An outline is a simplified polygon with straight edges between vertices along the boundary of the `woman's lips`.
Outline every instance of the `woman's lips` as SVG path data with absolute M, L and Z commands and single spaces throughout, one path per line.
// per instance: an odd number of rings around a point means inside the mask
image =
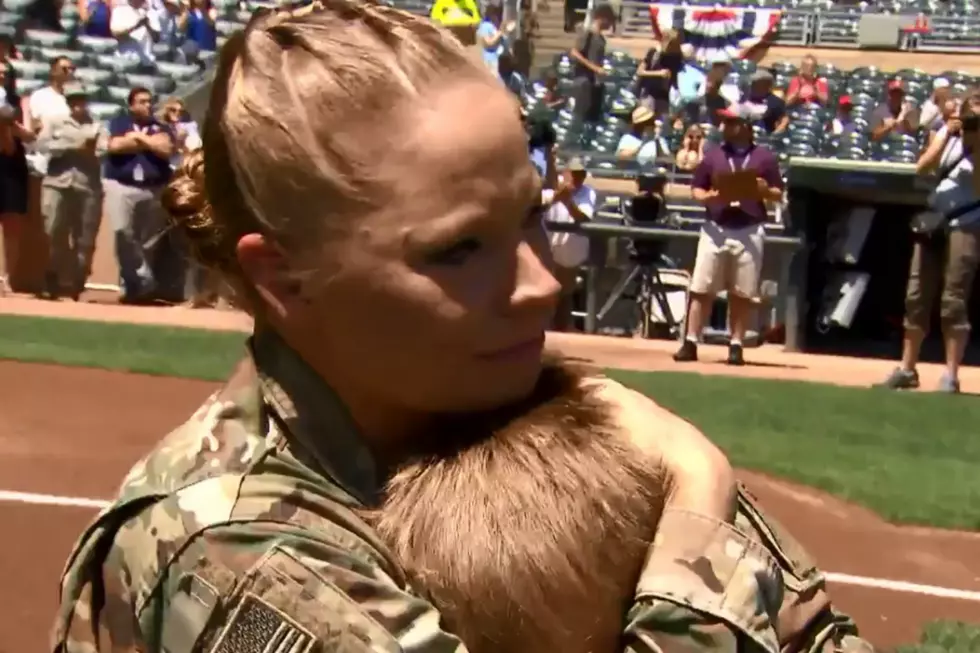
M 538 357 L 543 349 L 545 340 L 544 333 L 537 336 L 521 342 L 492 351 L 478 354 L 478 358 L 485 360 L 498 361 L 520 359 L 531 357 Z

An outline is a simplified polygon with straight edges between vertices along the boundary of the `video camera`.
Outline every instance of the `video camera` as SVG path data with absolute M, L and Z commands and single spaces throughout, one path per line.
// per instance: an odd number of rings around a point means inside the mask
M 665 193 L 667 182 L 666 170 L 659 169 L 655 171 L 645 171 L 637 177 L 637 194 L 627 200 L 624 212 L 628 224 L 635 224 L 639 226 L 654 226 L 667 221 Z M 641 264 L 655 264 L 660 261 L 666 248 L 666 242 L 661 240 L 635 239 L 630 242 L 629 250 L 632 258 Z

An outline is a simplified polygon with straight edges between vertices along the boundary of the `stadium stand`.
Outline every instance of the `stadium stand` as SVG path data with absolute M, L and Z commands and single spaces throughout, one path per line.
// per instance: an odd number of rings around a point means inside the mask
M 819 74 L 827 79 L 831 94 L 827 107 L 808 106 L 791 109 L 789 130 L 783 135 L 774 138 L 757 127 L 756 140 L 771 147 L 784 162 L 791 156 L 914 163 L 925 138 L 896 134 L 877 142 L 871 142 L 868 136 L 869 116 L 881 99 L 886 81 L 893 78 L 903 79 L 909 101 L 919 105 L 927 99 L 932 89 L 933 75 L 911 68 L 888 73 L 873 66 L 846 71 L 826 63 L 819 67 Z M 638 101 L 632 89 L 638 61 L 624 52 L 614 51 L 607 56 L 604 66 L 607 70 L 605 120 L 596 126 L 576 124 L 568 111 L 555 111 L 553 122 L 562 149 L 598 154 L 597 161 L 606 160 L 600 155 L 613 153 L 620 138 L 629 126 L 629 115 Z M 837 101 L 843 95 L 849 96 L 854 104 L 855 130 L 842 136 L 828 134 L 824 128 L 833 117 Z M 729 81 L 746 90 L 750 76 L 759 66 L 752 61 L 736 61 Z M 959 71 L 947 71 L 936 76 L 949 80 L 955 93 L 961 93 L 978 82 L 976 77 Z M 797 66 L 783 61 L 771 66 L 777 88 L 784 88 L 797 73 Z M 545 111 L 540 102 L 546 89 L 537 82 L 522 97 L 528 113 Z M 559 76 L 559 89 L 567 93 L 570 86 L 571 63 L 564 53 L 555 58 L 554 67 Z M 677 150 L 688 124 L 679 128 L 664 122 L 660 127 L 673 153 Z M 720 138 L 717 129 L 712 124 L 702 124 L 709 142 Z

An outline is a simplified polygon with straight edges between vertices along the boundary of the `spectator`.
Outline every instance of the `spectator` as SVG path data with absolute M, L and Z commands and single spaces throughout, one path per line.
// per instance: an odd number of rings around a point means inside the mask
M 71 60 L 66 57 L 57 57 L 51 61 L 49 72 L 49 84 L 33 92 L 26 103 L 27 109 L 24 118 L 24 125 L 36 135 L 40 133 L 45 123 L 54 120 L 58 120 L 71 114 L 64 93 L 65 85 L 74 78 L 75 67 Z M 41 152 L 33 151 L 28 154 L 28 162 L 34 173 L 43 176 L 47 172 L 48 157 Z
M 920 174 L 930 174 L 938 170 L 940 179 L 929 199 L 930 209 L 941 216 L 943 221 L 932 233 L 918 237 L 914 245 L 906 295 L 905 328 L 900 366 L 893 371 L 882 385 L 894 389 L 908 389 L 920 387 L 917 366 L 921 345 L 928 331 L 936 295 L 941 289 L 940 312 L 944 344 L 946 370 L 940 380 L 939 391 L 958 394 L 960 387 L 958 372 L 971 329 L 968 307 L 980 255 L 980 194 L 977 190 L 976 150 L 980 145 L 980 95 L 973 93 L 964 103 L 959 114 L 950 119 L 919 158 L 915 170 Z
M 681 146 L 675 157 L 675 164 L 678 169 L 685 172 L 689 172 L 695 170 L 702 160 L 704 155 L 704 134 L 700 125 L 695 124 L 689 126 L 685 132 Z
M 799 105 L 806 105 L 827 106 L 829 99 L 829 89 L 826 79 L 817 76 L 817 59 L 812 55 L 805 55 L 802 60 L 798 75 L 791 80 L 788 86 L 785 99 L 787 106 L 792 107 Z
M 704 81 L 698 92 L 700 116 L 696 117 L 693 122 L 709 121 L 713 124 L 719 124 L 721 120 L 721 112 L 729 107 L 738 103 L 741 93 L 737 85 L 726 80 L 732 69 L 731 60 L 727 55 L 719 53 L 712 59 Z
M 80 23 L 82 27 L 81 33 L 88 36 L 112 38 L 111 23 L 112 5 L 110 0 L 77 0 L 76 4 Z
M 182 99 L 175 97 L 170 97 L 163 102 L 157 116 L 159 122 L 169 127 L 174 137 L 174 153 L 171 159 L 172 168 L 177 167 L 185 154 L 202 146 L 202 142 L 198 125 L 187 112 Z
M 681 128 L 685 117 L 697 122 L 700 118 L 701 91 L 706 79 L 706 75 L 693 59 L 694 55 L 694 49 L 692 45 L 685 43 L 682 47 L 683 64 L 677 76 L 677 87 L 670 89 L 671 106 L 675 128 Z
M 532 163 L 539 172 L 545 189 L 554 189 L 557 184 L 557 172 L 555 162 L 555 153 L 557 141 L 557 135 L 553 126 L 550 113 L 540 111 L 536 111 L 529 115 L 525 114 L 522 107 L 521 114 L 528 137 L 529 156 Z
M 217 16 L 217 11 L 212 5 L 210 0 L 190 0 L 190 8 L 183 12 L 178 20 L 178 26 L 183 34 L 185 43 L 194 44 L 196 51 L 217 51 L 217 34 L 215 23 Z
M 163 0 L 159 8 L 155 12 L 159 18 L 160 30 L 156 42 L 166 46 L 176 53 L 180 53 L 180 48 L 184 41 L 182 25 L 186 22 L 186 17 L 188 10 L 187 6 L 180 0 Z
M 124 57 L 137 60 L 146 68 L 152 67 L 155 60 L 152 47 L 154 42 L 159 36 L 161 30 L 159 16 L 156 12 L 150 11 L 145 0 L 126 0 L 113 7 L 111 14 L 111 28 L 112 34 L 118 41 L 117 53 Z
M 71 114 L 45 122 L 38 140 L 38 148 L 49 157 L 47 172 L 42 181 L 41 208 L 50 248 L 50 255 L 41 295 L 48 299 L 58 299 L 63 295 L 62 272 L 69 271 L 69 297 L 78 301 L 90 272 L 102 215 L 101 158 L 107 150 L 108 134 L 104 126 L 89 115 L 87 98 L 83 87 L 70 85 L 65 88 L 65 96 Z
M 567 103 L 567 98 L 561 93 L 558 74 L 553 68 L 549 68 L 546 72 L 543 80 L 545 91 L 542 101 L 545 106 L 552 110 L 558 110 L 564 107 Z
M 515 59 L 513 55 L 510 51 L 506 51 L 500 55 L 498 62 L 498 73 L 500 78 L 506 87 L 513 93 L 520 98 L 526 89 L 526 80 L 517 69 Z
M 28 208 L 28 169 L 25 145 L 35 140 L 35 134 L 17 122 L 17 110 L 11 105 L 0 105 L 0 225 L 3 235 L 6 274 L 0 285 L 1 289 L 8 289 L 8 277 L 17 269 L 20 237 Z M 2 63 L 0 69 L 5 70 L 8 64 Z
M 0 89 L 2 93 L 2 98 L 0 98 L 0 105 L 7 104 L 15 108 L 20 112 L 21 106 L 21 101 L 17 89 L 17 77 L 16 70 L 8 64 L 10 60 L 20 58 L 12 39 L 7 35 L 0 34 L 0 64 L 3 64 L 4 75 Z
M 66 57 L 60 56 L 53 59 L 50 64 L 48 77 L 49 81 L 48 85 L 33 92 L 28 101 L 28 115 L 24 116 L 24 121 L 34 133 L 39 133 L 45 121 L 70 115 L 70 111 L 64 95 L 64 89 L 66 84 L 74 78 L 75 66 L 71 60 Z
M 495 74 L 499 74 L 499 58 L 507 48 L 507 41 L 516 29 L 516 23 L 511 21 L 501 28 L 503 9 L 500 4 L 492 4 L 487 6 L 482 21 L 477 29 L 476 38 L 482 49 L 483 62 Z
M 543 191 L 543 203 L 548 207 L 547 220 L 557 222 L 584 222 L 592 219 L 596 210 L 597 196 L 595 190 L 586 183 L 588 174 L 581 159 L 576 157 L 569 161 L 556 189 Z M 586 236 L 564 232 L 555 232 L 550 237 L 552 254 L 555 262 L 554 274 L 562 286 L 562 295 L 555 317 L 555 329 L 561 331 L 567 330 L 571 327 L 574 292 L 576 288 L 578 268 L 588 260 L 589 242 Z
M 960 106 L 960 102 L 957 98 L 951 97 L 942 104 L 940 115 L 943 121 L 939 128 L 930 129 L 927 135 L 926 144 L 927 146 L 932 143 L 938 132 L 945 124 L 959 112 Z
M 599 4 L 593 11 L 589 28 L 580 35 L 570 53 L 574 69 L 573 89 L 574 111 L 575 117 L 581 122 L 595 123 L 601 121 L 602 117 L 604 97 L 604 86 L 601 79 L 608 74 L 603 67 L 606 48 L 606 40 L 604 33 L 615 25 L 615 13 L 609 4 Z
M 641 103 L 652 109 L 656 117 L 666 116 L 671 109 L 670 91 L 677 88 L 679 75 L 685 63 L 682 47 L 682 37 L 678 31 L 668 30 L 663 33 L 663 39 L 661 43 L 649 49 L 637 68 L 637 95 Z
M 707 150 L 695 171 L 692 186 L 694 200 L 705 204 L 707 219 L 702 228 L 690 285 L 686 338 L 673 358 L 680 362 L 697 360 L 697 345 L 714 297 L 720 290 L 727 290 L 731 329 L 728 364 L 744 365 L 742 346 L 753 302 L 757 295 L 762 262 L 764 230 L 762 226 L 766 219 L 766 202 L 776 202 L 782 199 L 782 181 L 776 158 L 768 149 L 754 143 L 750 121 L 755 110 L 743 104 L 721 111 L 723 144 Z M 721 183 L 725 177 L 735 178 L 742 171 L 754 171 L 755 184 L 750 188 Z
M 838 101 L 837 113 L 828 126 L 828 130 L 831 134 L 838 135 L 842 135 L 853 132 L 856 128 L 853 113 L 853 102 L 849 95 L 842 95 Z
M 181 99 L 172 96 L 163 102 L 157 117 L 160 123 L 168 126 L 174 137 L 174 152 L 171 158 L 171 164 L 174 169 L 178 167 L 185 155 L 203 146 L 197 123 L 190 118 Z M 181 261 L 187 261 L 184 277 L 184 291 L 185 305 L 191 308 L 213 307 L 218 303 L 219 297 L 213 273 L 194 262 L 185 244 L 175 240 L 175 245 Z
M 949 80 L 940 76 L 933 81 L 933 89 L 931 97 L 925 100 L 920 107 L 920 123 L 921 127 L 931 132 L 935 131 L 944 126 L 949 116 L 943 116 L 946 102 L 952 98 L 952 91 Z
M 789 122 L 785 101 L 773 92 L 774 78 L 769 71 L 761 69 L 753 73 L 750 79 L 750 86 L 743 99 L 743 103 L 748 104 L 761 117 L 758 122 L 770 133 L 779 134 L 786 130 Z
M 886 100 L 875 108 L 871 115 L 871 138 L 876 141 L 881 140 L 890 134 L 895 133 L 914 135 L 919 126 L 918 111 L 906 98 L 904 86 L 901 80 L 894 79 L 888 82 Z
M 642 105 L 633 110 L 632 117 L 632 127 L 630 132 L 623 135 L 617 145 L 616 156 L 622 160 L 635 160 L 641 165 L 646 165 L 654 163 L 659 155 L 669 153 L 669 147 L 657 133 L 656 116 L 651 108 Z
M 172 300 L 183 293 L 182 280 L 176 278 L 177 261 L 171 260 L 172 248 L 165 234 L 165 220 L 160 203 L 160 193 L 171 177 L 170 161 L 175 149 L 175 141 L 169 127 L 157 121 L 151 113 L 152 95 L 148 89 L 136 87 L 130 91 L 128 99 L 129 111 L 110 121 L 108 152 L 105 168 L 105 210 L 115 234 L 117 256 L 125 303 L 143 303 L 160 299 Z
M 65 0 L 33 0 L 24 8 L 18 31 L 22 33 L 26 30 L 40 30 L 58 32 L 65 31 L 61 21 L 61 11 Z

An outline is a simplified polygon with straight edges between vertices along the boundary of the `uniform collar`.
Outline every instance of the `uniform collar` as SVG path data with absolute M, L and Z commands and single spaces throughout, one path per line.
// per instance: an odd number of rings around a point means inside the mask
M 296 456 L 331 479 L 361 505 L 374 505 L 381 492 L 376 462 L 360 437 L 351 416 L 337 395 L 311 367 L 276 332 L 266 329 L 257 331 L 249 340 L 249 346 L 265 401 L 283 426 Z

